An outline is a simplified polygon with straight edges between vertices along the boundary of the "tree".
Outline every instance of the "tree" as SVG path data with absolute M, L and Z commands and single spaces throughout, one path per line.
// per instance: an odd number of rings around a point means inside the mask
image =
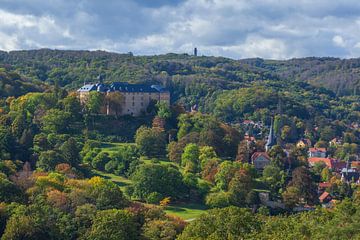
M 195 144 L 188 144 L 185 148 L 181 158 L 181 164 L 184 168 L 186 173 L 187 172 L 196 173 L 200 170 L 199 163 L 199 147 Z
M 81 105 L 79 99 L 76 95 L 77 94 L 70 94 L 62 100 L 63 107 L 65 111 L 70 113 L 72 117 L 72 120 L 78 120 L 80 117 L 81 109 Z
M 135 141 L 138 147 L 141 154 L 150 157 L 158 157 L 163 156 L 165 155 L 166 147 L 166 138 L 164 132 L 142 126 L 136 132 Z
M 88 98 L 85 102 L 85 110 L 90 114 L 95 114 L 99 113 L 101 108 L 103 104 L 104 99 L 103 95 L 99 92 L 95 91 L 90 91 L 92 92 L 89 92 Z
M 170 109 L 167 103 L 162 101 L 158 101 L 160 102 L 157 102 L 156 106 L 157 110 L 157 116 L 158 116 L 163 119 L 168 120 L 166 119 L 170 119 L 172 114 Z
M 282 189 L 284 187 L 286 178 L 286 174 L 276 165 L 274 164 L 270 164 L 266 166 L 263 171 L 263 178 L 270 188 L 271 192 L 277 194 L 281 188 Z
M 111 158 L 110 158 L 108 153 L 106 152 L 101 152 L 97 154 L 95 158 L 94 157 L 91 163 L 92 167 L 94 168 L 102 171 L 105 170 L 105 166 L 110 160 L 111 162 Z
M 178 169 L 171 166 L 166 166 L 158 164 L 143 164 L 138 167 L 132 175 L 131 179 L 133 182 L 133 196 L 144 201 L 150 193 L 156 192 L 160 194 L 165 197 L 171 197 L 174 199 L 181 197 L 184 192 L 184 185 L 182 180 L 182 176 Z
M 236 159 L 238 161 L 245 163 L 249 163 L 250 159 L 250 157 L 254 149 L 251 149 L 254 147 L 251 147 L 252 143 L 248 143 L 248 142 L 244 140 L 239 143 L 238 148 Z
M 51 109 L 46 112 L 45 116 L 43 116 L 41 123 L 42 128 L 45 132 L 50 133 L 63 133 L 67 131 L 68 130 L 71 117 L 70 113 L 62 111 L 58 109 Z
M 270 157 L 271 157 L 273 162 L 279 166 L 280 168 L 284 169 L 288 164 L 287 160 L 287 156 L 286 154 L 280 145 L 275 145 L 270 149 L 269 153 L 268 153 Z
M 49 150 L 47 151 L 41 152 L 39 159 L 36 163 L 36 166 L 42 169 L 49 171 L 54 170 L 56 165 L 57 165 L 64 162 L 64 160 L 62 156 L 57 152 L 53 150 Z
M 205 201 L 206 205 L 210 207 L 211 208 L 222 208 L 230 206 L 232 201 L 232 197 L 230 193 L 229 192 L 219 191 L 220 192 L 209 193 L 206 197 Z
M 116 91 L 114 92 L 110 92 L 105 96 L 105 100 L 107 105 L 108 110 L 108 113 L 113 112 L 114 112 L 117 117 L 122 111 L 122 107 L 124 103 L 125 98 L 121 92 Z
M 171 240 L 176 239 L 176 236 L 180 233 L 181 227 L 180 227 L 176 224 L 174 222 L 163 220 L 158 220 L 157 219 L 146 222 L 142 229 L 143 230 L 143 234 L 146 239 L 159 240 Z
M 290 209 L 296 206 L 300 201 L 301 194 L 300 190 L 297 187 L 289 186 L 285 189 L 287 190 L 282 194 L 283 201 L 286 207 L 290 208 Z
M 253 234 L 260 231 L 260 223 L 254 215 L 248 210 L 235 207 L 228 207 L 226 208 L 209 210 L 206 213 L 192 221 L 189 224 L 178 238 L 180 240 L 196 239 L 200 240 L 211 239 L 250 239 Z
M 1 173 L 0 174 L 0 202 L 19 202 L 24 200 L 24 195 L 23 193 L 14 183 L 7 179 L 5 175 Z
M 68 163 L 72 166 L 77 167 L 80 162 L 79 148 L 78 148 L 76 140 L 74 138 L 70 137 L 60 148 L 64 161 Z
M 235 175 L 236 172 L 241 169 L 241 164 L 237 162 L 224 161 L 219 165 L 218 170 L 215 176 L 215 181 L 218 188 L 222 190 L 227 190 L 230 182 Z
M 217 159 L 217 155 L 213 147 L 209 146 L 203 146 L 198 150 L 200 150 L 199 155 L 199 160 L 201 167 L 202 170 L 203 168 L 210 160 Z
M 91 227 L 88 231 L 84 239 L 112 240 L 131 240 L 139 238 L 139 232 L 136 225 L 135 218 L 132 214 L 125 210 L 110 209 L 97 212 L 97 213 L 92 222 L 93 222 Z
M 246 203 L 246 199 L 248 194 L 254 186 L 254 181 L 253 177 L 250 172 L 245 169 L 240 169 L 242 170 L 237 171 L 232 179 L 229 184 L 229 192 L 231 193 L 232 203 L 237 206 L 244 206 Z
M 91 185 L 87 189 L 88 196 L 91 198 L 91 202 L 99 209 L 100 209 L 123 208 L 128 205 L 128 201 L 127 201 L 119 187 L 114 183 L 108 180 L 98 177 L 94 177 L 88 180 L 88 182 Z
M 289 186 L 297 188 L 299 191 L 300 195 L 304 200 L 305 201 L 310 204 L 314 204 L 318 202 L 317 193 L 317 189 L 310 172 L 306 167 L 299 167 L 295 169 L 294 170 L 292 174 L 292 179 L 289 183 Z

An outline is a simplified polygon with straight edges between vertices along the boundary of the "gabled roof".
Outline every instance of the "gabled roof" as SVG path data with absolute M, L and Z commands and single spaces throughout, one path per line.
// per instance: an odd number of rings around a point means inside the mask
M 87 84 L 81 87 L 81 88 L 76 91 L 80 92 L 87 92 L 96 90 L 96 85 L 94 84 Z
M 330 193 L 329 193 L 325 191 L 324 194 L 323 192 L 319 198 L 320 202 L 323 202 L 327 197 L 331 197 Z
M 156 93 L 160 92 L 164 92 L 168 91 L 168 89 L 160 85 L 135 84 L 130 84 L 126 82 L 115 82 L 109 85 L 100 83 L 94 84 L 87 84 L 82 87 L 77 91 L 80 92 L 87 92 L 91 91 L 106 92 L 120 91 L 121 92 L 152 92 Z
M 313 157 L 309 158 L 308 161 L 309 163 L 312 167 L 315 163 L 320 162 L 324 162 L 328 168 L 337 170 L 341 169 L 346 166 L 346 163 L 344 162 L 342 162 L 332 158 L 331 158 Z
M 155 85 L 137 84 L 130 84 L 126 82 L 115 82 L 110 85 L 110 89 L 114 90 L 112 91 L 131 92 L 163 92 L 168 91 L 167 89 L 159 85 Z
M 332 184 L 329 182 L 322 182 L 318 184 L 318 187 L 321 188 L 326 188 L 331 187 Z
M 262 156 L 267 159 L 270 160 L 270 159 L 269 155 L 265 152 L 256 152 L 251 156 L 251 160 L 253 161 L 257 159 L 258 157 Z
M 333 168 L 334 166 L 334 160 L 330 158 L 313 157 L 312 157 L 308 159 L 308 161 L 310 165 L 314 165 L 316 163 L 320 162 L 324 162 L 328 168 Z
M 326 153 L 326 148 L 309 148 L 309 152 L 322 152 Z

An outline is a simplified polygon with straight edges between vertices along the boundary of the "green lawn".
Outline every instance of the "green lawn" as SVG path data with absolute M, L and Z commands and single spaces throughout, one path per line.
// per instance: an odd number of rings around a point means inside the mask
M 131 180 L 122 176 L 118 176 L 114 174 L 106 173 L 96 170 L 92 170 L 94 174 L 102 177 L 106 179 L 110 180 L 119 186 L 121 190 L 124 190 L 125 187 L 132 184 Z
M 121 146 L 130 145 L 135 145 L 135 143 L 114 143 L 104 142 L 101 144 L 101 148 L 103 152 L 107 152 L 109 153 L 118 151 Z
M 170 215 L 174 215 L 183 219 L 189 221 L 193 220 L 198 217 L 202 214 L 206 212 L 207 209 L 205 205 L 192 203 L 191 204 L 189 203 L 190 204 L 183 203 L 185 204 L 169 205 L 170 206 L 166 207 L 165 212 Z

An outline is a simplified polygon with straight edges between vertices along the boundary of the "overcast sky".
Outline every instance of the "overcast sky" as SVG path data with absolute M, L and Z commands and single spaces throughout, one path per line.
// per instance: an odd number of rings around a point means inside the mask
M 181 53 L 191 53 L 194 46 L 198 47 L 200 55 L 209 55 L 230 57 L 234 59 L 256 57 L 275 59 L 284 59 L 309 56 L 330 56 L 347 58 L 360 56 L 360 0 L 175 0 L 169 1 L 161 0 L 0 0 L 0 50 L 35 49 L 41 48 L 105 50 L 116 52 L 132 52 L 137 55 L 161 54 L 170 52 Z

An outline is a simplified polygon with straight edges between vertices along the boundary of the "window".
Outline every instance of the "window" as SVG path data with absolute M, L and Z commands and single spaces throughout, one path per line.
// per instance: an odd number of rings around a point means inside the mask
M 144 105 L 142 101 L 141 104 L 142 107 Z
M 135 103 L 133 101 L 132 106 L 135 106 Z

